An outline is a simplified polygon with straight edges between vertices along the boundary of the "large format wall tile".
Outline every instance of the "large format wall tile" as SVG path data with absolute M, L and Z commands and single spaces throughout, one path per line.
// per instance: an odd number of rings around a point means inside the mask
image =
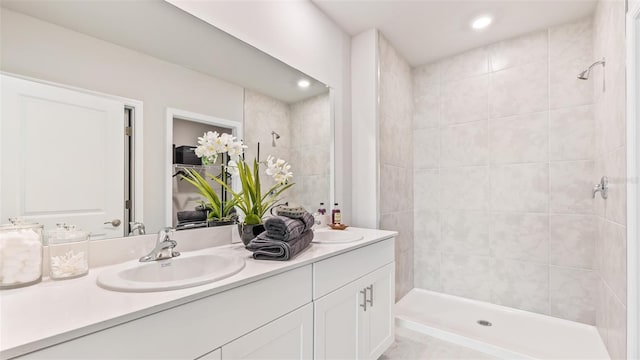
M 451 294 L 479 300 L 491 301 L 492 267 L 493 260 L 490 257 L 442 253 L 441 258 L 440 268 L 442 288 L 444 292 Z
M 545 214 L 515 213 L 493 213 L 490 229 L 492 229 L 491 240 L 491 254 L 497 258 L 534 261 L 544 263 L 548 262 L 549 252 L 549 241 L 548 237 L 549 231 L 548 224 L 549 216 Z
M 577 79 L 577 75 L 589 66 L 593 61 L 590 56 L 580 59 L 562 59 L 550 62 L 549 92 L 550 98 L 550 108 L 555 109 L 564 107 L 575 106 L 590 104 L 593 102 L 593 89 L 589 81 Z M 592 78 L 599 78 L 592 73 Z
M 441 143 L 440 147 L 441 151 L 440 167 L 453 167 L 477 165 L 488 165 L 487 121 L 479 121 L 471 123 L 441 128 Z
M 414 98 L 418 98 L 430 95 L 430 88 L 437 86 L 440 82 L 440 66 L 439 62 L 434 64 L 427 64 L 413 68 L 412 71 L 413 90 L 413 94 Z
M 438 211 L 428 210 L 416 210 L 414 213 L 414 229 L 415 247 L 421 249 L 422 252 L 427 250 L 432 251 L 440 250 L 441 246 L 440 235 L 440 215 Z
M 557 213 L 577 213 L 592 214 L 594 210 L 594 202 L 592 198 L 592 188 L 597 181 L 594 175 L 594 161 L 573 161 L 571 162 L 552 162 L 550 165 L 549 180 L 550 192 L 550 211 Z
M 474 167 L 448 168 L 443 168 L 440 170 L 441 192 L 441 207 L 445 209 L 482 210 L 486 210 L 488 205 L 489 189 L 489 175 L 487 166 L 476 166 Z
M 605 225 L 605 230 L 603 242 L 603 260 L 601 272 L 603 279 L 619 300 L 626 306 L 627 290 L 626 286 L 627 282 L 626 267 L 627 269 L 626 244 L 626 227 L 607 221 Z
M 541 112 L 530 114 L 489 120 L 489 133 L 490 159 L 492 164 L 518 163 L 531 162 L 542 162 L 548 160 L 547 152 L 548 142 L 548 116 L 547 112 Z
M 559 109 L 550 112 L 549 131 L 549 156 L 550 160 L 580 160 L 593 159 L 595 155 L 594 136 L 594 130 L 595 124 L 593 116 L 593 106 L 583 106 Z
M 551 28 L 549 33 L 550 45 L 549 61 L 550 71 L 550 105 L 552 109 L 563 107 L 590 104 L 593 100 L 593 89 L 589 82 L 577 79 L 577 75 L 593 62 L 592 28 L 591 19 L 572 24 Z
M 380 212 L 384 214 L 396 212 L 413 210 L 413 171 L 410 169 L 382 164 L 380 172 L 385 175 L 380 178 L 380 196 L 381 207 Z
M 490 256 L 489 235 L 489 229 L 490 219 L 489 214 L 483 212 L 469 211 L 450 210 L 441 212 L 441 244 L 440 248 L 444 252 L 460 254 L 481 255 Z
M 440 133 L 438 129 L 418 129 L 413 131 L 413 155 L 414 163 L 413 165 L 415 169 L 429 169 L 438 168 L 440 163 Z M 396 156 L 400 155 L 392 151 L 391 151 Z
M 414 257 L 414 267 L 415 271 L 414 276 L 414 286 L 420 288 L 436 291 L 442 291 L 440 268 L 440 259 L 441 253 L 438 252 L 415 248 Z
M 609 176 L 609 197 L 604 201 L 605 207 L 605 215 L 607 219 L 626 226 L 626 187 L 627 183 L 626 170 L 626 148 L 621 148 L 616 151 L 604 157 L 605 175 Z
M 488 119 L 487 118 L 488 74 L 441 84 L 440 89 L 441 111 L 440 116 L 443 125 L 469 122 Z
M 605 292 L 606 300 L 605 306 L 603 310 L 606 312 L 607 324 L 607 348 L 612 359 L 626 359 L 627 341 L 627 335 L 626 331 L 627 325 L 627 309 L 625 305 L 620 302 L 618 298 L 609 291 Z
M 566 319 L 594 325 L 596 320 L 596 302 L 597 290 L 596 273 L 590 270 L 574 269 L 551 266 L 549 272 L 550 290 L 550 315 Z
M 511 68 L 490 74 L 489 87 L 489 114 L 491 118 L 497 118 L 542 111 L 547 110 L 549 98 L 548 87 L 547 62 L 539 62 Z
M 515 211 L 538 212 L 546 212 L 548 204 L 548 165 L 545 163 L 537 163 L 535 164 L 525 164 L 498 166 L 492 167 L 491 172 L 491 209 L 499 211 Z
M 535 62 L 548 61 L 548 35 L 546 30 L 545 30 L 492 44 L 488 48 L 490 59 L 490 71 L 497 71 L 516 66 L 524 65 Z
M 439 89 L 438 84 L 433 86 L 425 86 L 423 90 L 425 94 L 422 96 L 414 96 L 413 128 L 416 129 L 435 128 L 439 126 L 440 122 L 440 112 Z
M 592 31 L 592 19 L 585 19 L 584 20 L 554 27 L 549 30 L 549 34 L 550 44 L 549 42 L 550 51 L 549 55 L 551 60 L 563 58 L 577 58 L 593 54 Z
M 498 304 L 536 312 L 546 314 L 549 312 L 549 270 L 548 265 L 538 263 L 495 259 L 492 286 L 492 301 Z
M 488 54 L 486 48 L 478 48 L 446 59 L 440 62 L 441 82 L 457 80 L 477 75 L 486 74 L 488 71 Z
M 597 226 L 597 220 L 595 216 L 589 215 L 569 215 L 551 214 L 549 220 L 549 232 L 550 242 L 549 263 L 555 265 L 587 269 L 593 269 L 595 265 Z
M 439 172 L 438 168 L 433 170 L 416 170 L 414 173 L 414 192 L 413 196 L 414 202 L 414 210 L 437 210 L 440 206 L 440 185 Z

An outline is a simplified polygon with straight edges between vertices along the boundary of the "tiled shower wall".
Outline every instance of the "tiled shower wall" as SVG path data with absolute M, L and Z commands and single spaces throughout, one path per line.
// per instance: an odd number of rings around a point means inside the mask
M 594 93 L 594 111 L 596 123 L 596 178 L 605 175 L 609 177 L 610 185 L 609 197 L 605 201 L 597 195 L 596 206 L 598 233 L 596 264 L 599 289 L 596 324 L 612 358 L 617 359 L 626 358 L 626 181 L 625 74 L 625 1 L 600 1 L 596 9 L 594 20 L 594 60 L 606 57 L 606 87 L 604 91 L 602 86 L 603 74 L 601 67 L 596 68 L 590 76 Z
M 295 185 L 291 190 L 291 197 L 293 201 L 302 205 L 311 212 L 317 210 L 320 202 L 324 202 L 326 209 L 331 209 L 334 204 L 329 204 L 330 188 L 330 109 L 329 94 L 328 92 L 290 105 L 291 123 L 290 161 L 295 170 Z
M 396 271 L 396 299 L 400 298 L 414 287 L 413 270 L 413 169 L 412 134 L 412 83 L 410 66 L 381 34 L 379 34 L 378 48 L 379 54 L 379 136 L 380 192 L 381 211 L 380 228 L 398 231 L 395 249 Z
M 593 83 L 576 79 L 578 73 L 593 61 L 592 20 L 585 20 L 533 33 L 461 54 L 413 69 L 414 110 L 413 129 L 414 170 L 415 286 L 591 324 L 596 322 L 597 274 L 594 270 L 597 226 L 591 190 L 596 181 L 595 174 Z
M 247 155 L 250 162 L 257 154 L 257 146 L 260 142 L 260 160 L 265 160 L 269 155 L 289 161 L 294 176 L 293 181 L 295 185 L 283 194 L 283 199 L 302 205 L 311 213 L 317 209 L 320 202 L 324 202 L 327 209 L 332 208 L 329 203 L 330 190 L 329 186 L 330 162 L 330 130 L 331 126 L 329 92 L 290 104 L 250 90 L 245 90 L 244 112 L 244 142 L 248 146 Z M 268 176 L 261 177 L 263 191 L 273 185 L 273 180 Z M 280 139 L 276 140 L 276 147 L 272 146 L 272 130 L 281 135 Z

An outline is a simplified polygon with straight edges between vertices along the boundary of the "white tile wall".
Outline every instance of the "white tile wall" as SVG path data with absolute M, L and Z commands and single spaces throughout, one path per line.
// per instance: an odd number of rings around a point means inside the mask
M 594 214 L 597 204 L 591 197 L 591 189 L 596 182 L 595 119 L 591 86 L 575 80 L 577 63 L 584 67 L 592 57 L 592 20 L 584 20 L 494 44 L 413 69 L 414 106 L 413 126 L 414 190 L 414 282 L 416 286 L 592 324 L 596 323 L 597 283 L 596 262 L 598 223 Z M 613 217 L 621 218 L 621 208 L 607 208 Z M 612 279 L 621 269 L 609 267 Z M 613 130 L 610 139 L 619 138 Z M 611 252 L 620 250 L 609 245 Z
M 419 225 L 423 227 L 414 229 L 414 168 L 419 169 L 438 168 L 439 158 L 438 134 L 425 129 L 434 128 L 439 122 L 438 93 L 437 79 L 440 73 L 435 69 L 425 68 L 415 74 L 414 79 L 409 64 L 402 58 L 385 38 L 380 34 L 378 43 L 380 74 L 379 84 L 380 100 L 379 106 L 380 116 L 380 174 L 381 228 L 398 231 L 399 235 L 396 239 L 396 299 L 400 298 L 414 287 L 414 255 L 416 251 L 422 256 L 415 261 L 424 261 L 426 248 L 414 250 L 414 231 L 427 235 L 423 246 L 437 242 L 429 232 L 429 223 Z M 430 209 L 437 202 L 438 192 L 431 193 L 423 183 L 415 192 L 421 201 L 415 200 L 421 209 Z M 437 175 L 425 171 L 420 178 L 427 183 L 437 184 Z M 416 144 L 425 144 L 425 148 L 414 148 L 414 138 Z M 414 159 L 414 150 L 424 154 Z M 419 84 L 413 97 L 414 81 Z M 433 81 L 436 87 L 429 86 Z M 419 281 L 427 281 L 424 277 Z M 414 112 L 414 106 L 418 111 Z
M 595 99 L 594 108 L 596 157 L 595 162 L 596 180 L 603 175 L 609 176 L 610 182 L 609 198 L 605 201 L 598 197 L 595 201 L 595 211 L 597 218 L 596 258 L 595 259 L 597 279 L 599 286 L 596 310 L 596 324 L 612 359 L 626 359 L 626 353 L 626 201 L 626 174 L 625 163 L 626 159 L 625 132 L 626 121 L 625 116 L 625 5 L 623 1 L 599 1 L 594 18 L 594 43 L 592 60 L 606 58 L 606 91 L 602 90 L 603 68 L 594 68 L 589 83 Z
M 249 146 L 248 155 L 250 159 L 257 155 L 257 143 L 261 146 L 260 152 L 261 160 L 265 160 L 268 155 L 284 159 L 291 164 L 295 185 L 283 195 L 284 199 L 301 205 L 310 211 L 314 211 L 322 201 L 329 209 L 330 181 L 330 113 L 329 92 L 291 104 L 286 103 L 250 90 L 245 90 L 244 115 L 245 128 L 244 135 L 245 144 Z M 273 181 L 267 177 L 262 177 L 263 189 L 273 185 Z M 276 147 L 272 146 L 272 130 L 282 135 L 276 142 Z

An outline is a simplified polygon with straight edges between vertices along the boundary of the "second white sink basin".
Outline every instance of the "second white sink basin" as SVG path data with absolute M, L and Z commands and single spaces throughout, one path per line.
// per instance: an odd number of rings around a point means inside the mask
M 363 236 L 359 233 L 346 230 L 318 230 L 314 232 L 314 237 L 313 242 L 318 243 L 347 243 L 362 240 Z
M 144 263 L 138 262 L 132 262 L 105 271 L 98 276 L 97 282 L 99 286 L 111 290 L 127 292 L 145 292 L 171 290 L 196 286 L 224 279 L 237 273 L 245 267 L 245 259 L 238 257 L 232 257 L 209 254 L 203 255 L 184 255 L 170 259 Z

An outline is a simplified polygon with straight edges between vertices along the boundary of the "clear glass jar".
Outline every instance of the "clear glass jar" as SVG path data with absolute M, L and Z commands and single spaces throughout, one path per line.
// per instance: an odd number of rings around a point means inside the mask
M 7 289 L 21 287 L 39 283 L 42 279 L 43 227 L 41 224 L 24 222 L 16 218 L 9 218 L 10 224 L 0 226 L 0 289 Z
M 74 278 L 86 275 L 89 269 L 89 232 L 76 229 L 75 225 L 57 224 L 57 229 L 47 232 L 47 237 L 49 248 L 49 275 L 52 280 L 58 280 Z

